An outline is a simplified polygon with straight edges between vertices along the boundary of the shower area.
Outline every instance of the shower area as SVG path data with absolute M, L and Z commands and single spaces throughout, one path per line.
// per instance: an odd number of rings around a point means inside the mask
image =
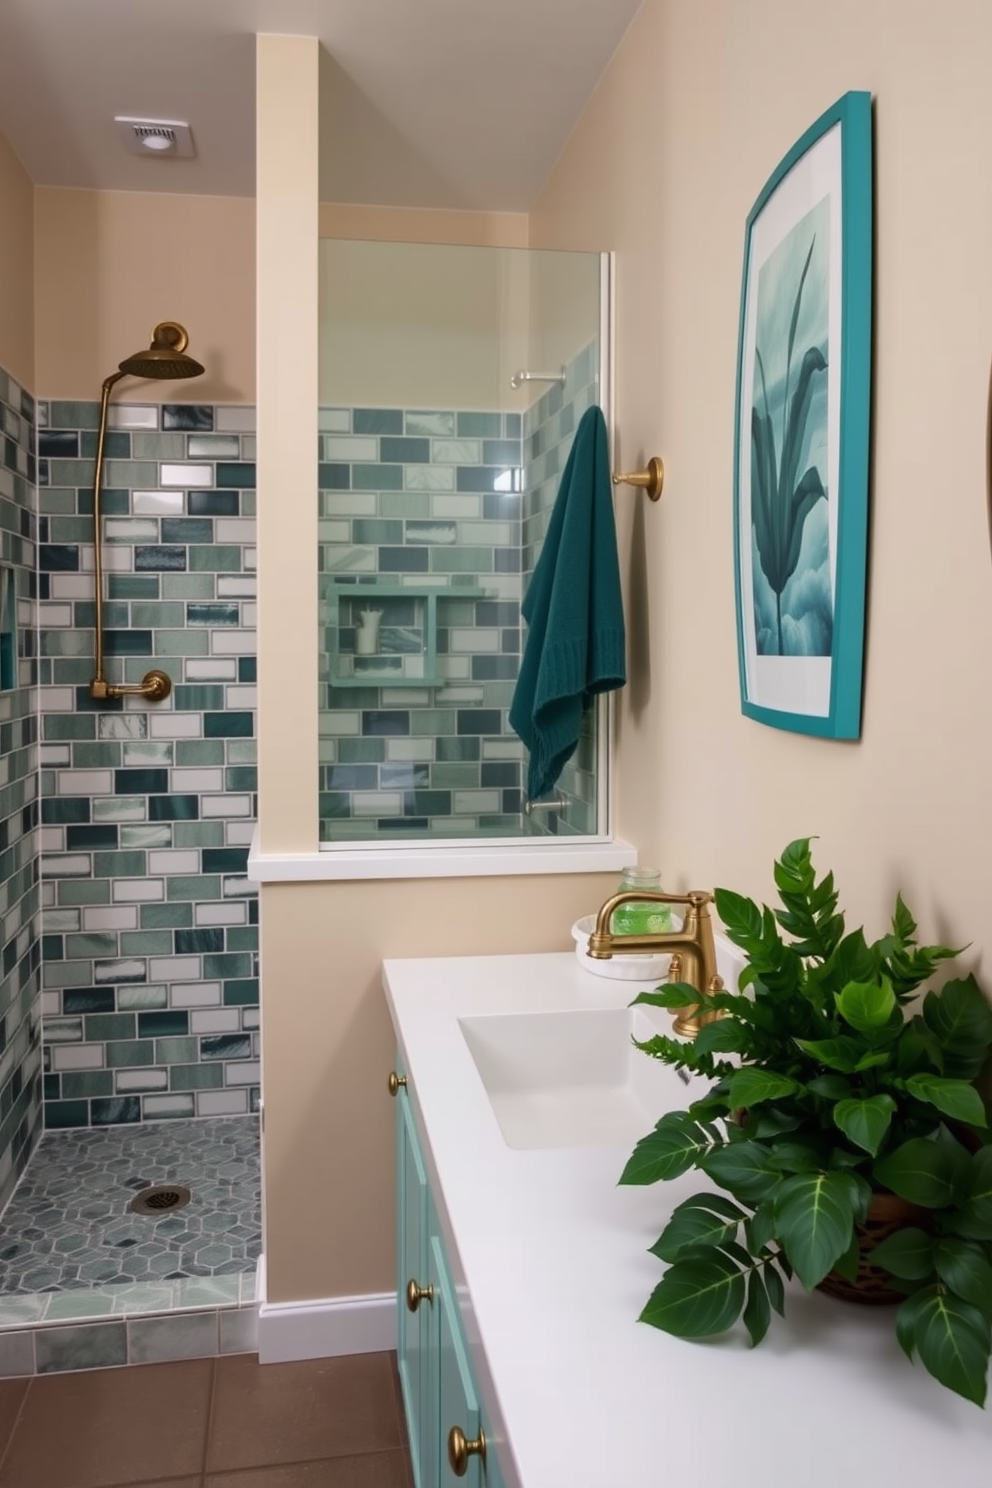
M 156 380 L 127 382 L 127 399 L 38 400 L 0 368 L 0 1224 L 0 1376 L 239 1351 L 255 1346 L 255 1273 L 260 1244 L 257 898 L 245 872 L 255 809 L 254 408 L 197 403 L 195 385 L 155 365 L 155 347 L 122 364 L 122 373 Z M 94 542 L 94 505 L 102 509 L 102 553 Z
M 320 840 L 325 851 L 406 841 L 523 840 L 535 848 L 563 837 L 594 838 L 606 832 L 606 704 L 587 712 L 581 742 L 552 796 L 536 803 L 525 800 L 526 752 L 507 722 L 525 637 L 520 606 L 539 553 L 577 423 L 590 404 L 601 404 L 609 417 L 609 264 L 599 255 L 519 249 L 326 240 L 320 244 L 319 569 L 320 601 Z

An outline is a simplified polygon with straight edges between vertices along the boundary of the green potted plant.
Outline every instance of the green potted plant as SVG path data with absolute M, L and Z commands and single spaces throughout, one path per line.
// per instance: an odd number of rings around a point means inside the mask
M 638 1144 L 619 1181 L 646 1185 L 698 1169 L 716 1186 L 678 1204 L 652 1252 L 669 1265 L 640 1319 L 677 1336 L 694 1339 L 722 1332 L 742 1317 L 754 1345 L 766 1335 L 772 1311 L 785 1312 L 785 1278 L 795 1275 L 805 1287 L 857 1291 L 859 1278 L 894 1295 L 897 1339 L 941 1384 L 983 1406 L 992 1335 L 992 1146 L 988 1145 L 985 1103 L 976 1084 L 992 1041 L 992 1012 L 973 976 L 952 980 L 913 1004 L 916 991 L 955 950 L 917 944 L 913 917 L 898 895 L 890 933 L 869 945 L 861 929 L 846 934 L 831 873 L 817 881 L 807 838 L 789 844 L 774 868 L 782 908 L 774 911 L 722 888 L 714 896 L 727 935 L 747 955 L 739 992 L 699 990 L 674 982 L 634 1000 L 674 1010 L 700 1004 L 701 1029 L 693 1042 L 659 1035 L 638 1045 L 650 1056 L 713 1080 L 706 1094 L 684 1110 L 667 1113 Z M 886 1202 L 907 1211 L 878 1243 L 877 1212 Z

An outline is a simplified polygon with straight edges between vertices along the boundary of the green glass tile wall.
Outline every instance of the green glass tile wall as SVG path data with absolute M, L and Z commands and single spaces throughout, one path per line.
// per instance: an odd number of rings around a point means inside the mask
M 255 637 L 254 410 L 195 404 L 112 406 L 105 533 L 109 680 L 136 683 L 152 665 L 168 671 L 175 688 L 166 703 L 149 706 L 138 698 L 97 705 L 87 695 L 93 665 L 92 436 L 98 404 L 40 402 L 38 442 L 41 828 L 44 953 L 41 969 L 45 1107 L 52 1125 L 127 1123 L 170 1115 L 225 1116 L 256 1110 L 258 1097 L 257 897 L 246 879 L 246 859 L 255 816 Z
M 506 721 L 520 656 L 521 546 L 521 414 L 483 411 L 335 408 L 320 411 L 319 569 L 323 591 L 319 798 L 322 840 L 517 835 L 532 828 L 522 812 L 521 778 L 524 750 Z M 369 685 L 336 685 L 340 653 L 355 652 L 355 616 L 361 602 L 383 609 L 382 631 L 397 676 L 403 676 L 403 656 L 424 646 L 423 592 L 437 590 L 435 680 L 390 686 L 387 677 L 369 678 Z M 342 597 L 340 630 L 333 631 L 327 595 L 331 582 Z M 397 585 L 411 597 L 374 598 L 370 590 Z
M 37 656 L 32 614 L 36 594 L 37 512 L 35 456 L 35 400 L 4 370 L 0 368 L 0 559 L 12 597 L 14 626 L 0 694 L 0 1122 L 0 1206 L 2 1210 L 41 1135 L 42 1119 L 40 1019 L 39 856 L 37 784 Z

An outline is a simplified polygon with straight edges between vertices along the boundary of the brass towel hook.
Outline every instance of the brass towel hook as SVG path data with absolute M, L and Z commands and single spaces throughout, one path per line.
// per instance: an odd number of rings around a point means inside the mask
M 628 474 L 616 473 L 612 475 L 613 485 L 627 484 L 644 489 L 652 502 L 658 501 L 662 493 L 664 481 L 664 461 L 656 456 L 650 459 L 645 470 Z

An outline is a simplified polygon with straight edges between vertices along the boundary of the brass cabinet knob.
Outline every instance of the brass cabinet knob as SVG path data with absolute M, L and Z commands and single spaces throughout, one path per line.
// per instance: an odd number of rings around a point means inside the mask
M 410 1312 L 415 1313 L 422 1300 L 427 1300 L 429 1304 L 433 1305 L 434 1291 L 433 1284 L 429 1284 L 425 1287 L 420 1287 L 415 1280 L 411 1279 L 407 1284 L 406 1293 L 406 1304 Z
M 405 1075 L 400 1075 L 393 1071 L 389 1073 L 388 1082 L 388 1089 L 391 1096 L 395 1097 L 401 1087 L 405 1088 L 407 1084 L 407 1079 Z
M 486 1441 L 484 1432 L 480 1427 L 478 1439 L 469 1441 L 460 1427 L 454 1425 L 449 1432 L 447 1448 L 449 1464 L 455 1476 L 462 1477 L 467 1473 L 470 1457 L 478 1454 L 484 1465 L 486 1458 Z

